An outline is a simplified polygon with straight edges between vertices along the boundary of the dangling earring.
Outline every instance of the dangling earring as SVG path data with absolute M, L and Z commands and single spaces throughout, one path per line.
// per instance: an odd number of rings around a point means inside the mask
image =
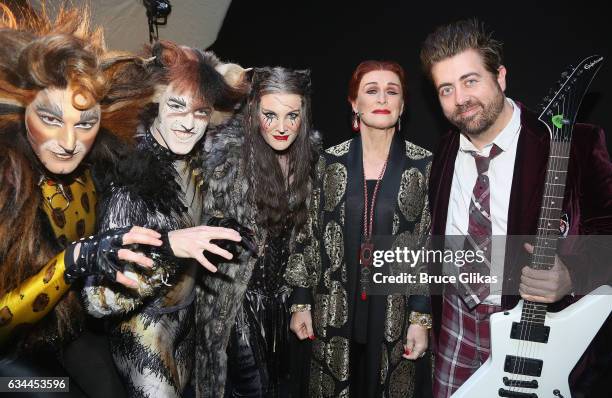
M 401 114 L 399 118 L 398 117 L 397 130 L 395 131 L 401 131 Z
M 360 120 L 358 112 L 353 112 L 352 123 L 352 130 L 356 132 L 359 132 L 360 130 Z

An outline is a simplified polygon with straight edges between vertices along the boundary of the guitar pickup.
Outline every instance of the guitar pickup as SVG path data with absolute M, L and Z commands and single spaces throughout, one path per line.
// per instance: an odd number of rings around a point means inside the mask
M 504 377 L 503 382 L 505 386 L 513 387 L 530 388 L 538 388 L 538 381 L 534 379 L 535 380 L 528 381 L 509 379 L 508 377 Z
M 549 326 L 529 324 L 530 323 L 517 322 L 513 322 L 511 329 L 510 338 L 513 339 L 532 342 L 547 343 L 549 338 L 550 328 Z
M 505 360 L 504 369 L 505 372 L 513 374 L 517 374 L 536 377 L 540 377 L 543 365 L 543 361 L 535 359 L 507 355 Z
M 534 393 L 525 393 L 507 390 L 500 388 L 498 392 L 499 397 L 520 398 L 538 398 L 538 395 Z

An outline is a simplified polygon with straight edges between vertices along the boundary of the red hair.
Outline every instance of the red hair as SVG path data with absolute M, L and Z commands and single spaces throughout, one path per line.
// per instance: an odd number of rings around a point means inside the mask
M 234 87 L 229 85 L 215 68 L 220 65 L 220 61 L 211 53 L 180 45 L 170 41 L 162 40 L 146 48 L 149 54 L 155 57 L 156 83 L 171 85 L 180 92 L 191 93 L 196 101 L 194 106 L 211 105 L 216 111 L 229 112 L 234 111 L 234 105 L 240 102 L 246 94 L 247 86 L 242 81 Z
M 163 40 L 163 52 L 161 53 L 162 61 L 167 69 L 167 73 L 166 77 L 168 84 L 172 84 L 180 93 L 188 93 L 193 96 L 196 101 L 193 107 L 197 107 L 214 104 L 205 104 L 204 93 L 201 92 L 200 73 L 200 68 L 198 56 L 193 49 L 181 46 L 169 41 Z
M 401 84 L 403 97 L 405 100 L 407 92 L 404 69 L 395 61 L 385 61 L 367 60 L 360 63 L 354 71 L 349 83 L 348 96 L 349 103 L 356 100 L 360 83 L 364 75 L 372 71 L 389 71 L 395 73 L 398 77 Z

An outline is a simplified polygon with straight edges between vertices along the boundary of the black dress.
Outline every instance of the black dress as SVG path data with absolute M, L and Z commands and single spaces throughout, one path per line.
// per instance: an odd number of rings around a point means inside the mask
M 288 347 L 288 302 L 289 290 L 283 277 L 287 264 L 289 253 L 289 227 L 285 232 L 267 239 L 263 256 L 259 257 L 256 263 L 244 297 L 242 310 L 238 312 L 227 350 L 228 358 L 228 384 L 226 388 L 226 397 L 275 397 L 284 395 L 288 377 L 289 362 Z
M 381 324 L 384 320 L 384 316 L 382 311 L 377 311 L 372 304 L 374 300 L 361 300 L 361 289 L 360 285 L 361 267 L 357 273 L 358 277 L 353 278 L 355 283 L 353 300 L 354 304 L 353 331 L 350 353 L 350 360 L 351 372 L 354 376 L 350 379 L 351 383 L 350 387 L 352 394 L 358 396 L 362 391 L 367 395 L 376 394 L 378 368 L 379 366 L 378 361 L 374 360 L 374 355 L 377 355 L 376 350 L 368 349 L 368 335 L 373 332 L 368 333 L 368 329 L 372 326 Z M 371 207 L 373 195 L 376 185 L 377 180 L 366 180 L 367 186 L 368 202 L 368 206 Z M 364 207 L 363 200 L 363 194 L 359 194 L 352 198 L 348 198 L 348 201 L 354 200 L 361 202 L 361 207 Z M 361 231 L 364 230 L 364 222 L 362 217 L 361 222 Z M 363 242 L 365 238 L 362 231 L 361 237 Z

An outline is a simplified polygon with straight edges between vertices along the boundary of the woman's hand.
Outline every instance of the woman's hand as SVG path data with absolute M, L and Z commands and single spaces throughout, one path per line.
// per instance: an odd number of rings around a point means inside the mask
M 240 242 L 242 238 L 238 232 L 232 229 L 220 227 L 204 226 L 195 227 L 168 232 L 168 240 L 175 256 L 182 258 L 192 258 L 196 260 L 203 266 L 212 272 L 216 272 L 217 268 L 204 256 L 203 252 L 207 251 L 220 256 L 228 260 L 232 259 L 233 255 L 228 251 L 211 242 L 211 240 L 228 240 L 236 242 Z
M 251 255 L 258 258 L 258 249 L 255 241 L 255 237 L 253 231 L 242 225 L 234 218 L 222 217 L 211 217 L 208 221 L 206 225 L 210 226 L 227 228 L 235 230 L 241 235 L 242 239 L 240 243 L 246 250 L 250 251 Z M 231 242 L 218 242 L 217 245 L 224 249 L 235 251 L 235 244 L 228 244 Z
M 406 344 L 404 346 L 404 351 L 403 358 L 414 360 L 423 356 L 425 353 L 428 346 L 428 329 L 422 326 L 415 324 L 411 324 L 408 329 L 407 334 Z
M 293 313 L 291 318 L 290 325 L 290 330 L 293 331 L 300 340 L 304 340 L 307 338 L 314 341 L 315 337 L 313 331 L 312 322 L 311 311 L 299 311 Z

